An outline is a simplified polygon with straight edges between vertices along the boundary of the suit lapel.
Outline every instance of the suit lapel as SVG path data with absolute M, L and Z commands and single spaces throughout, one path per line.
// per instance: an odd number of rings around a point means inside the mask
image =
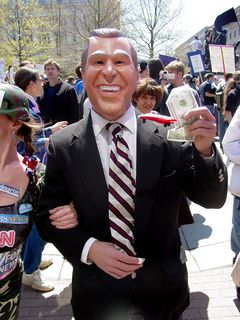
M 109 227 L 108 218 L 108 193 L 107 186 L 101 162 L 95 138 L 92 126 L 92 122 L 90 114 L 80 121 L 76 131 L 73 133 L 74 137 L 70 147 L 72 152 L 72 157 L 78 172 L 79 178 L 84 185 L 86 190 L 89 197 L 90 198 L 85 200 L 90 202 L 94 205 L 95 209 L 94 211 L 98 214 Z
M 137 122 L 137 161 L 136 190 L 135 215 L 135 219 L 134 236 L 136 241 L 142 237 L 147 226 L 148 222 L 155 199 L 155 195 L 161 167 L 162 157 L 161 146 L 162 142 L 162 138 L 156 126 L 148 121 L 146 123 L 138 119 Z M 84 185 L 89 198 L 87 201 L 91 201 L 95 207 L 95 211 L 102 221 L 105 227 L 109 229 L 108 212 L 108 191 L 102 166 L 92 126 L 91 116 L 90 115 L 82 120 L 76 128 L 71 146 L 72 156 L 79 178 Z
M 150 215 L 154 204 L 157 185 L 157 180 L 159 179 L 159 175 L 161 167 L 162 159 L 162 150 L 161 146 L 162 142 L 162 138 L 156 126 L 148 121 L 145 124 L 142 120 L 138 119 L 137 130 L 137 165 L 136 192 L 135 215 L 135 228 L 134 235 L 136 240 L 142 237 L 147 226 Z

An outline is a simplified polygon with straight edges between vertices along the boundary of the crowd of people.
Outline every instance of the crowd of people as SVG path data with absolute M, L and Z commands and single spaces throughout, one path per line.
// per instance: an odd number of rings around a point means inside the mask
M 41 257 L 46 241 L 53 243 L 73 267 L 72 296 L 71 303 L 75 320 L 107 320 L 140 317 L 147 320 L 179 320 L 189 304 L 189 293 L 186 264 L 178 229 L 180 225 L 193 222 L 187 201 L 192 201 L 207 208 L 219 208 L 224 204 L 227 193 L 227 171 L 213 140 L 218 132 L 221 145 L 226 131 L 240 104 L 240 71 L 220 79 L 212 73 L 206 73 L 204 81 L 189 74 L 181 61 L 177 60 L 164 66 L 160 60 L 138 61 L 136 52 L 126 37 L 117 29 L 98 29 L 91 32 L 80 63 L 75 67 L 76 77 L 68 77 L 65 82 L 60 78 L 61 67 L 53 58 L 44 62 L 44 75 L 40 74 L 31 61 L 24 61 L 15 74 L 15 85 L 0 84 L 0 225 L 2 244 L 0 248 L 0 267 L 7 266 L 7 256 L 14 256 L 14 262 L 0 274 L 0 314 L 4 313 L 4 319 L 17 319 L 21 287 L 21 283 L 40 291 L 51 291 L 55 285 L 41 275 Z M 167 140 L 168 128 L 150 121 L 143 121 L 137 117 L 142 113 L 152 113 L 170 116 L 166 101 L 175 89 L 180 87 L 188 88 L 199 106 L 187 112 L 184 116 L 191 141 L 181 142 Z M 239 214 L 239 197 L 235 198 L 233 215 Z M 238 232 L 234 232 L 234 243 L 240 243 Z M 240 249 L 239 245 L 233 249 L 237 256 Z M 46 267 L 52 263 L 45 262 Z M 223 145 L 222 151 L 228 148 Z

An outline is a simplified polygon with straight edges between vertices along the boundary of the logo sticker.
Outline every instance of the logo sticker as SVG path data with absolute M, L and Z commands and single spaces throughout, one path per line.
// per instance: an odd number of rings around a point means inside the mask
M 33 210 L 33 206 L 29 203 L 23 203 L 25 204 L 21 204 L 19 207 L 19 214 L 23 214 L 25 213 Z

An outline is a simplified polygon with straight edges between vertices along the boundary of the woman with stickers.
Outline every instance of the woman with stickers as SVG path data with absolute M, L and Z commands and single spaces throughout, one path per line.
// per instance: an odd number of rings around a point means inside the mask
M 40 237 L 35 225 L 33 223 L 31 231 L 22 248 L 21 256 L 23 263 L 24 270 L 22 280 L 22 284 L 29 286 L 33 289 L 42 292 L 48 292 L 54 290 L 54 283 L 44 276 L 43 272 L 41 270 L 46 268 L 53 263 L 51 259 L 42 260 L 42 253 L 47 242 L 43 240 Z M 43 123 L 38 105 L 36 102 L 37 97 L 41 96 L 43 90 L 41 77 L 37 69 L 35 69 L 33 65 L 27 65 L 29 66 L 22 67 L 17 70 L 14 77 L 15 85 L 22 89 L 26 94 L 28 99 L 31 115 L 37 123 Z M 34 156 L 37 156 L 41 164 L 46 164 L 47 156 L 46 158 L 49 136 L 67 126 L 67 121 L 59 121 L 52 126 L 45 128 L 43 124 L 41 129 L 34 133 L 32 139 L 32 143 L 34 147 Z M 26 146 L 23 140 L 17 143 L 17 151 L 24 157 L 27 153 Z M 42 166 L 43 172 L 46 166 Z
M 32 223 L 34 206 L 37 200 L 36 187 L 36 175 L 35 171 L 38 161 L 34 158 L 24 158 L 17 153 L 16 142 L 17 139 L 23 139 L 30 155 L 34 151 L 31 142 L 32 131 L 39 129 L 39 125 L 32 119 L 29 113 L 28 100 L 26 96 L 20 88 L 6 84 L 0 83 L 0 319 L 17 319 L 20 296 L 22 276 L 22 264 L 20 259 L 20 255 L 22 244 L 30 232 Z M 53 224 L 57 227 L 63 228 L 62 220 L 66 221 L 65 228 L 73 227 L 77 225 L 76 215 L 73 206 L 68 206 L 55 208 L 56 212 L 52 217 Z

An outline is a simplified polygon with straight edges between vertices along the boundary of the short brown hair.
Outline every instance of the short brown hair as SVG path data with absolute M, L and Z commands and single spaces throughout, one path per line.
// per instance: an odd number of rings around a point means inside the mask
M 50 59 L 47 60 L 44 64 L 44 70 L 46 70 L 46 67 L 50 65 L 54 65 L 59 72 L 60 72 L 60 65 L 54 60 L 50 58 Z
M 159 86 L 155 80 L 149 78 L 145 78 L 138 81 L 138 83 L 137 88 L 133 95 L 133 99 L 134 99 L 137 101 L 140 96 L 144 95 L 148 95 L 156 97 L 156 100 L 159 100 L 161 97 L 163 93 L 161 86 Z
M 176 60 L 171 62 L 164 68 L 168 71 L 174 70 L 174 71 L 178 72 L 182 72 L 182 75 L 184 75 L 185 71 L 185 67 L 183 63 L 183 62 Z
M 112 28 L 103 28 L 99 29 L 96 29 L 90 32 L 88 40 L 85 48 L 82 53 L 82 64 L 81 62 L 82 67 L 82 71 L 84 71 L 86 66 L 88 56 L 89 46 L 89 38 L 93 37 L 108 38 L 117 38 L 121 37 L 126 38 L 126 37 L 123 33 L 116 29 Z M 136 69 L 137 71 L 138 69 L 137 53 L 136 51 L 130 42 L 129 42 L 132 60 Z

